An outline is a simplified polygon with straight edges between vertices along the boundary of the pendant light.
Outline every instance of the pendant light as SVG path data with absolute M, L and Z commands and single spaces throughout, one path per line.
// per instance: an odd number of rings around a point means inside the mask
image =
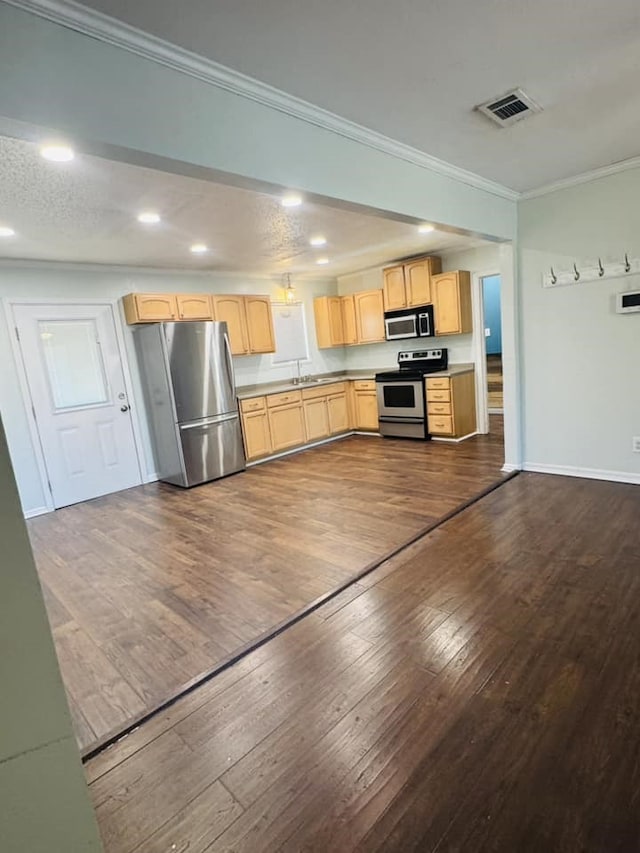
M 295 289 L 291 282 L 290 274 L 286 274 L 285 279 L 286 279 L 285 296 L 285 301 L 289 304 L 294 303 L 296 296 Z

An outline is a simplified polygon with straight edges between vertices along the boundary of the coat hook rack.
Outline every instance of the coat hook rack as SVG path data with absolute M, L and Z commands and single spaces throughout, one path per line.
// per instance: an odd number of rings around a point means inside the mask
M 606 281 L 612 279 L 617 279 L 635 275 L 640 276 L 640 258 L 629 258 L 628 252 L 624 252 L 624 260 L 610 262 L 600 256 L 595 260 L 589 263 L 581 263 L 578 267 L 578 261 L 572 261 L 570 270 L 558 271 L 552 264 L 542 276 L 542 283 L 545 288 L 583 284 L 596 281 Z

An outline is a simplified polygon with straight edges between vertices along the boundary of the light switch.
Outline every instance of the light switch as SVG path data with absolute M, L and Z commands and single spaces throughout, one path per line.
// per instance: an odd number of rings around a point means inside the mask
M 490 328 L 485 328 L 484 333 L 485 333 L 485 337 L 489 337 L 491 335 L 491 331 Z

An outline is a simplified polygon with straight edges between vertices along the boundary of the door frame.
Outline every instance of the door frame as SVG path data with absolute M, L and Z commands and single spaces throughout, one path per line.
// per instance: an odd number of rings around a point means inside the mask
M 125 388 L 128 398 L 136 403 L 132 409 L 132 428 L 138 473 L 139 485 L 149 481 L 145 478 L 142 462 L 144 457 L 142 435 L 126 349 L 122 324 L 122 317 L 118 307 L 119 300 L 115 298 L 22 298 L 6 297 L 2 300 L 9 331 L 12 351 L 16 368 L 20 393 L 29 426 L 29 433 L 33 449 L 44 500 L 42 511 L 26 514 L 29 516 L 54 511 L 53 497 L 49 485 L 49 478 L 38 425 L 35 414 L 22 348 L 17 336 L 14 307 L 23 305 L 34 306 L 41 305 L 70 306 L 105 306 L 110 309 L 114 325 L 117 346 L 123 373 Z
M 484 332 L 485 326 L 484 319 L 483 286 L 483 279 L 492 276 L 499 276 L 501 280 L 501 312 L 502 310 L 502 276 L 500 268 L 487 271 L 473 272 L 472 302 L 473 328 L 478 330 L 474 336 L 473 349 L 473 359 L 476 365 L 476 381 L 477 432 L 486 435 L 489 431 L 488 397 L 487 388 L 486 341 Z

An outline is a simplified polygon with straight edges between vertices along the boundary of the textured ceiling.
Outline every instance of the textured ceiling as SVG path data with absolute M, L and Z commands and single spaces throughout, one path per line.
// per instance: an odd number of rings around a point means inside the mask
M 11 225 L 17 236 L 0 239 L 0 258 L 12 258 L 277 274 L 288 272 L 321 276 L 344 274 L 418 252 L 474 245 L 481 242 L 461 235 L 437 233 L 419 234 L 416 225 L 387 219 L 365 212 L 354 212 L 305 201 L 302 206 L 285 210 L 275 196 L 79 154 L 72 163 L 53 163 L 43 160 L 33 143 L 0 137 L 0 225 Z M 163 219 L 158 226 L 142 226 L 135 218 L 143 210 L 156 210 Z M 193 242 L 205 242 L 212 250 L 201 257 L 188 251 Z M 323 249 L 311 249 L 309 239 L 316 234 L 323 234 L 329 242 Z M 318 267 L 316 258 L 327 256 L 331 264 Z
M 640 3 L 636 0 L 475 0 L 348 0 L 325 0 L 313 3 L 272 0 L 87 0 L 83 4 L 242 72 L 427 153 L 518 190 L 525 190 L 640 154 Z M 474 106 L 515 86 L 522 86 L 546 111 L 508 129 L 497 128 L 472 110 Z

